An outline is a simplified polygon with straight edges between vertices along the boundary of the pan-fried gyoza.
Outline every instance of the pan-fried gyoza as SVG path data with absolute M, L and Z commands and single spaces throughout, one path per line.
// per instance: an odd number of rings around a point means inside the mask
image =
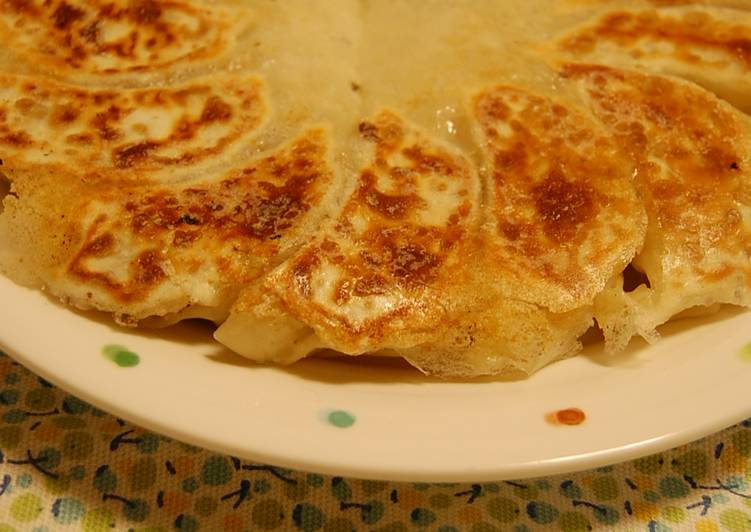
M 215 322 L 217 341 L 257 362 L 286 364 L 319 353 L 398 355 L 426 373 L 449 377 L 532 373 L 551 362 L 577 354 L 587 330 L 601 328 L 606 352 L 621 351 L 635 335 L 657 342 L 659 325 L 686 312 L 728 304 L 751 307 L 751 119 L 743 112 L 751 109 L 751 5 L 741 1 L 507 1 L 289 0 L 285 2 L 121 1 L 116 2 L 0 0 L 0 175 L 7 185 L 0 215 L 0 269 L 15 281 L 43 289 L 71 306 L 108 312 L 123 326 L 162 326 L 196 316 Z

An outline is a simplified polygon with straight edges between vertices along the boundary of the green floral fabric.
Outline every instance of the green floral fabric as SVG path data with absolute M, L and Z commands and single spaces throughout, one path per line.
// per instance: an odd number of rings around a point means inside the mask
M 751 531 L 751 420 L 691 445 L 624 464 L 573 474 L 536 479 L 476 484 L 440 484 L 391 483 L 325 476 L 248 462 L 235 457 L 216 454 L 141 429 L 107 414 L 49 384 L 6 356 L 0 354 L 0 532 L 13 530 L 39 532 L 65 529 L 90 531 L 129 530 L 139 531 L 256 530 L 347 531 L 352 530 L 399 531 L 418 530 L 487 532 L 496 530 L 520 532 L 538 530 L 584 531 L 601 528 L 623 530 L 670 531 Z

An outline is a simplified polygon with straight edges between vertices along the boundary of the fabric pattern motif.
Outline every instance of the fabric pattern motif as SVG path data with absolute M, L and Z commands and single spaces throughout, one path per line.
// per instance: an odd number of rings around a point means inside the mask
M 0 532 L 74 530 L 194 531 L 293 530 L 330 532 L 356 530 L 391 532 L 417 530 L 489 532 L 494 530 L 520 532 L 539 530 L 583 531 L 601 528 L 658 532 L 693 530 L 698 532 L 751 531 L 751 420 L 690 445 L 623 464 L 572 474 L 537 479 L 476 484 L 424 484 L 369 481 L 299 472 L 212 453 L 139 428 L 106 413 L 58 389 L 3 354 L 0 358 Z

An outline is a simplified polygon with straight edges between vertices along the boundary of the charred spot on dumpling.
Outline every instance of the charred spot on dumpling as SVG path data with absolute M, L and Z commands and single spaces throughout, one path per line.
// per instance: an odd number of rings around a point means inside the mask
M 377 178 L 371 170 L 365 170 L 361 176 L 361 182 L 358 192 L 358 196 L 364 206 L 381 216 L 391 219 L 404 219 L 408 217 L 412 211 L 423 203 L 421 199 L 416 193 L 402 194 L 394 193 L 390 194 L 382 192 L 376 186 Z
M 84 10 L 71 6 L 64 1 L 59 3 L 52 13 L 51 17 L 54 27 L 60 30 L 67 30 L 72 23 L 82 18 L 85 14 Z
M 597 211 L 597 206 L 594 199 L 595 193 L 591 186 L 585 183 L 567 180 L 560 168 L 550 172 L 544 180 L 533 186 L 531 192 L 539 215 L 543 222 L 543 230 L 546 236 L 556 242 L 560 243 L 574 239 L 578 228 L 595 216 Z

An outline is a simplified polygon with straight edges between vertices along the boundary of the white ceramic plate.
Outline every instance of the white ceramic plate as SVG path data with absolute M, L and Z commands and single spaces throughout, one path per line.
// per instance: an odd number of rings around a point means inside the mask
M 664 339 L 653 347 L 636 341 L 628 352 L 610 359 L 591 346 L 583 356 L 558 363 L 523 381 L 438 382 L 397 364 L 350 360 L 309 360 L 287 369 L 258 367 L 230 353 L 212 341 L 209 328 L 197 324 L 177 326 L 174 330 L 145 333 L 118 329 L 100 316 L 69 311 L 43 295 L 0 278 L 0 344 L 9 354 L 40 375 L 101 408 L 150 429 L 204 447 L 264 463 L 317 472 L 375 479 L 422 481 L 483 481 L 546 475 L 599 466 L 670 448 L 713 432 L 751 416 L 751 348 L 751 313 L 728 309 L 709 319 L 681 321 L 663 329 Z M 107 345 L 121 345 L 141 358 L 136 366 L 122 368 L 102 353 Z M 572 407 L 583 410 L 587 420 L 575 426 L 550 423 L 545 414 Z

